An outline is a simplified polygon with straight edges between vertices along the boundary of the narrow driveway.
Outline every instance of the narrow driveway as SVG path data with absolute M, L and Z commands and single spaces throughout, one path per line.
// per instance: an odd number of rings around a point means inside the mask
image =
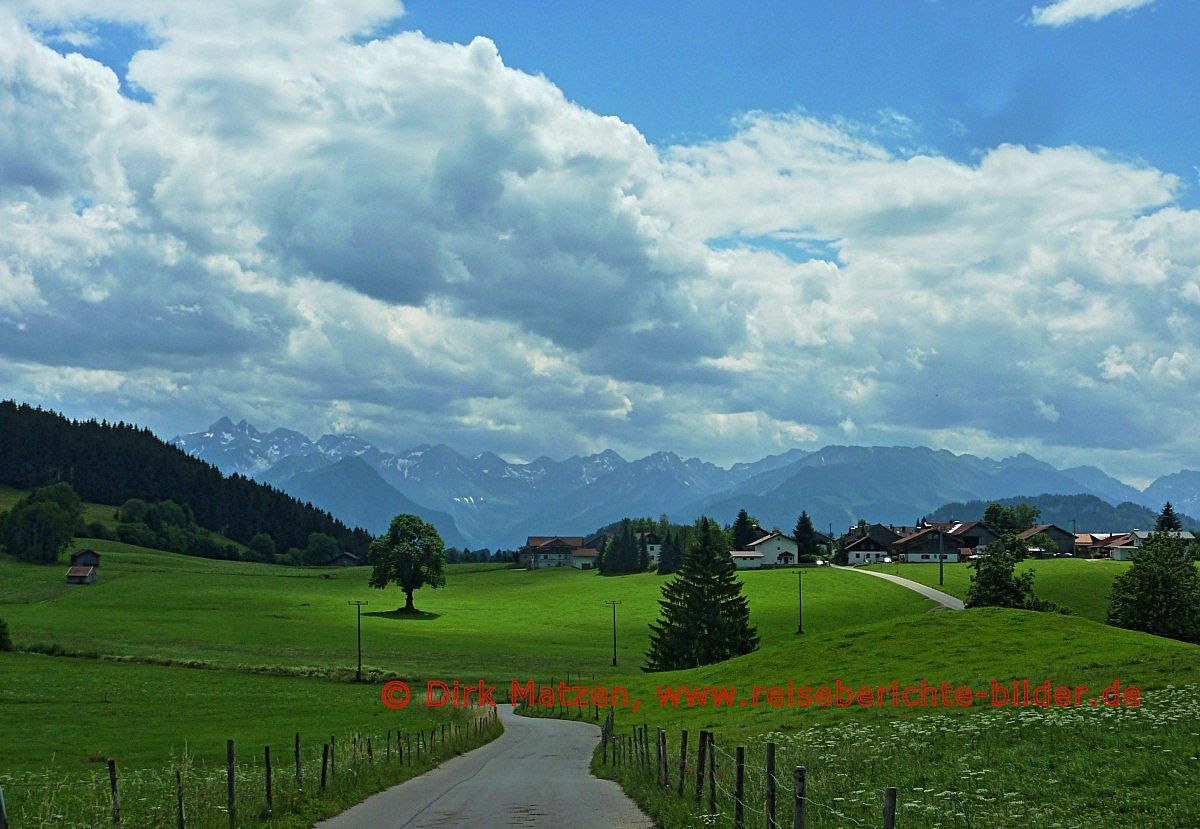
M 412 829 L 419 827 L 555 827 L 652 829 L 654 824 L 613 782 L 592 777 L 588 768 L 600 729 L 589 723 L 517 716 L 510 705 L 499 706 L 506 733 L 487 745 L 446 762 L 427 773 L 374 796 L 331 819 L 316 825 L 325 829 Z
M 852 567 L 836 566 L 836 569 L 853 571 L 884 579 L 912 590 L 936 602 L 948 609 L 960 610 L 964 608 L 964 604 L 962 600 L 944 592 L 917 582 L 896 575 Z

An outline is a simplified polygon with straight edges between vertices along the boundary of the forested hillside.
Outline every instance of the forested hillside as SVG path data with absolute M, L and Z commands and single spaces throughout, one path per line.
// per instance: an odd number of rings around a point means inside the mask
M 124 423 L 74 422 L 56 413 L 5 400 L 0 403 L 0 483 L 25 490 L 64 480 L 86 501 L 118 505 L 133 497 L 151 502 L 170 500 L 191 507 L 196 524 L 246 544 L 258 533 L 268 533 L 281 549 L 306 547 L 310 533 L 324 533 L 334 538 L 343 549 L 362 555 L 371 539 L 366 531 L 349 528 L 335 517 L 276 489 L 236 474 L 226 477 L 214 467 L 158 439 L 148 430 Z
M 1040 510 L 1040 522 L 1052 523 L 1071 531 L 1073 524 L 1079 532 L 1128 532 L 1136 529 L 1149 530 L 1154 528 L 1157 518 L 1157 512 L 1141 505 L 1127 502 L 1114 506 L 1093 495 L 1063 495 L 1044 494 L 1036 496 L 998 499 L 998 503 L 1008 507 L 1027 502 Z M 946 504 L 927 517 L 936 522 L 979 520 L 990 502 L 979 500 Z M 1200 523 L 1188 516 L 1179 514 L 1185 529 L 1200 530 Z

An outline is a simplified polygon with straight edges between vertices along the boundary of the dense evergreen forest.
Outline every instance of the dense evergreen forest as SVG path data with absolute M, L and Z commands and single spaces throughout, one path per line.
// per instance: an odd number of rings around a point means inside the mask
M 218 469 L 158 439 L 149 430 L 129 424 L 70 420 L 57 413 L 10 401 L 0 402 L 0 484 L 27 490 L 62 481 L 70 484 L 84 501 L 117 505 L 136 498 L 152 503 L 170 500 L 189 507 L 196 524 L 247 545 L 259 533 L 269 534 L 280 549 L 306 547 L 311 533 L 324 533 L 334 538 L 342 549 L 363 556 L 371 539 L 367 531 L 349 528 L 329 514 L 280 491 L 240 475 L 224 477 Z

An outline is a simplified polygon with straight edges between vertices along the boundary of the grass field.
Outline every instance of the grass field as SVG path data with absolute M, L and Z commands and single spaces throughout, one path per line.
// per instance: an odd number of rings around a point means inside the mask
M 418 592 L 419 619 L 393 616 L 403 594 L 367 588 L 367 568 L 316 570 L 198 559 L 102 541 L 78 540 L 103 554 L 98 583 L 85 587 L 65 585 L 62 566 L 40 567 L 0 556 L 0 609 L 18 646 L 91 656 L 80 658 L 23 653 L 0 654 L 0 783 L 31 826 L 73 825 L 54 811 L 78 813 L 77 788 L 59 785 L 49 797 L 44 788 L 56 781 L 102 781 L 105 772 L 95 759 L 115 754 L 131 777 L 131 792 L 145 802 L 151 826 L 171 788 L 166 772 L 185 762 L 210 801 L 219 794 L 219 764 L 228 737 L 260 753 L 262 744 L 282 745 L 285 755 L 296 730 L 305 736 L 306 763 L 314 764 L 322 737 L 427 727 L 435 716 L 420 704 L 392 715 L 378 702 L 378 685 L 342 682 L 354 661 L 355 617 L 350 599 L 370 600 L 362 621 L 366 665 L 410 679 L 488 679 L 504 688 L 510 678 L 562 678 L 626 685 L 644 704 L 637 714 L 618 713 L 620 730 L 643 722 L 666 729 L 676 752 L 679 730 L 713 729 L 722 752 L 717 782 L 732 790 L 732 750 L 742 744 L 751 758 L 747 792 L 761 810 L 761 759 L 767 739 L 778 744 L 781 770 L 803 763 L 809 770 L 811 827 L 876 825 L 883 786 L 899 788 L 904 827 L 978 827 L 1020 825 L 1088 827 L 1200 825 L 1200 799 L 1182 785 L 1197 773 L 1200 669 L 1195 647 L 1101 625 L 1110 580 L 1127 564 L 1070 560 L 1031 561 L 1037 593 L 1075 610 L 1075 616 L 991 610 L 929 612 L 933 603 L 886 581 L 828 568 L 803 570 L 805 635 L 795 634 L 797 570 L 740 573 L 764 646 L 752 655 L 695 671 L 650 676 L 639 671 L 664 579 L 648 574 L 612 578 L 562 568 L 531 573 L 489 565 L 451 565 L 445 589 Z M 1100 708 L 1013 710 L 924 708 L 663 707 L 656 690 L 660 685 L 740 686 L 905 683 L 921 679 L 986 688 L 992 680 L 1047 679 L 1098 688 L 1116 679 L 1141 687 L 1147 704 L 1135 712 Z M 606 769 L 665 826 L 729 825 L 730 802 L 720 799 L 716 817 L 663 792 L 631 768 Z M 420 769 L 365 767 L 360 776 L 326 799 L 302 802 L 269 825 L 302 825 Z M 937 585 L 937 566 L 905 565 L 887 568 L 915 581 Z M 946 592 L 965 595 L 969 572 L 965 564 L 946 567 Z M 606 600 L 618 600 L 618 667 L 611 668 L 612 620 Z M 222 812 L 213 806 L 194 825 L 218 825 Z M 238 771 L 254 789 L 255 764 Z
M 61 568 L 27 565 L 0 557 L 0 616 L 7 617 L 14 640 L 22 646 L 52 644 L 74 652 L 204 661 L 226 666 L 344 667 L 353 663 L 356 619 L 348 600 L 369 600 L 363 616 L 364 663 L 411 678 L 442 678 L 469 669 L 473 679 L 506 680 L 514 675 L 551 676 L 598 674 L 611 668 L 612 618 L 606 599 L 618 600 L 618 663 L 639 666 L 646 648 L 648 623 L 657 615 L 662 579 L 653 574 L 606 578 L 594 573 L 559 568 L 533 572 L 474 565 L 451 565 L 446 588 L 418 591 L 417 605 L 429 618 L 375 615 L 404 604 L 400 590 L 378 591 L 367 587 L 368 568 L 308 569 L 205 560 L 88 540 L 103 555 L 98 582 L 86 587 L 66 585 Z M 873 620 L 926 611 L 932 603 L 902 588 L 857 574 L 822 568 L 805 571 L 805 623 L 812 631 L 833 631 Z M 796 571 L 776 570 L 743 574 L 754 617 L 765 642 L 792 634 L 796 624 Z
M 898 788 L 904 827 L 994 827 L 1009 826 L 1112 827 L 1200 825 L 1200 798 L 1188 782 L 1198 772 L 1197 735 L 1200 731 L 1200 659 L 1194 646 L 1109 627 L 1075 617 L 1002 610 L 971 610 L 892 620 L 848 632 L 802 638 L 718 665 L 692 671 L 627 677 L 632 695 L 645 703 L 639 715 L 617 715 L 619 732 L 644 723 L 668 730 L 672 781 L 676 778 L 680 729 L 689 729 L 693 748 L 699 729 L 713 730 L 718 748 L 718 814 L 693 806 L 691 778 L 685 801 L 654 786 L 652 774 L 594 765 L 598 773 L 617 778 L 664 826 L 731 826 L 735 746 L 747 747 L 747 812 L 752 823 L 762 821 L 765 742 L 776 742 L 784 791 L 790 790 L 790 771 L 799 764 L 808 769 L 810 827 L 876 826 L 885 786 Z M 832 685 L 837 679 L 854 687 L 912 683 L 922 679 L 987 690 L 992 682 L 1018 679 L 1090 686 L 1081 708 L 983 708 L 797 708 L 745 705 L 752 685 Z M 657 687 L 682 684 L 739 687 L 739 700 L 729 706 L 659 707 Z M 1145 696 L 1143 707 L 1117 710 L 1085 703 L 1114 680 L 1137 686 Z M 791 825 L 790 798 L 781 795 L 781 825 Z
M 1080 616 L 1097 621 L 1104 621 L 1107 616 L 1109 590 L 1114 579 L 1129 566 L 1129 562 L 1064 558 L 1038 560 L 1030 559 L 1017 566 L 1018 573 L 1028 570 L 1034 572 L 1034 592 L 1040 598 L 1053 601 Z M 965 598 L 973 570 L 969 563 L 945 564 L 944 585 L 938 586 L 938 565 L 921 563 L 906 564 L 871 564 L 864 569 L 894 574 L 924 584 L 935 587 L 960 598 Z

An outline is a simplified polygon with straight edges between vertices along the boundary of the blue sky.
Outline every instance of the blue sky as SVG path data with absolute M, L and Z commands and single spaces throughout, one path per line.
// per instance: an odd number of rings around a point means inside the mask
M 1031 25 L 1031 3 L 1011 0 L 853 0 L 842 2 L 759 2 L 751 5 L 709 2 L 683 4 L 491 2 L 463 4 L 413 0 L 396 28 L 417 29 L 436 39 L 464 42 L 481 33 L 495 40 L 509 65 L 550 77 L 570 98 L 599 113 L 616 115 L 636 125 L 652 142 L 668 144 L 728 135 L 731 119 L 750 110 L 781 111 L 801 109 L 823 118 L 844 117 L 871 123 L 890 110 L 913 120 L 914 132 L 908 145 L 927 145 L 960 160 L 1003 142 L 1035 145 L 1076 143 L 1146 160 L 1186 182 L 1188 203 L 1196 204 L 1200 97 L 1195 78 L 1200 4 L 1186 0 L 1163 0 L 1148 7 L 1057 28 Z
M 1197 191 L 1200 4 L 1186 0 L 1046 0 L 687 4 L 398 3 L 394 0 L 13 0 L 0 10 L 0 215 L 0 389 L 83 418 L 134 419 L 167 436 L 196 430 L 224 415 L 313 434 L 356 432 L 389 449 L 436 442 L 523 459 L 615 449 L 630 458 L 663 449 L 725 463 L 830 443 L 924 445 L 999 457 L 1024 451 L 1061 465 L 1093 464 L 1137 483 L 1200 461 L 1200 213 Z

